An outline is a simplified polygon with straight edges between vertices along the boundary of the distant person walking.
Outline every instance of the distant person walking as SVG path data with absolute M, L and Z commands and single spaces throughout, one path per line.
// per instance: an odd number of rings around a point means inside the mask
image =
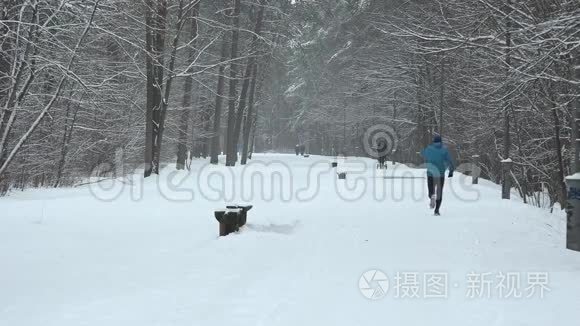
M 385 161 L 386 163 L 387 151 L 388 145 L 386 140 L 384 139 L 379 139 L 377 143 L 377 149 L 376 147 L 377 152 L 378 168 L 382 169 L 386 168 Z
M 436 208 L 434 212 L 436 216 L 441 215 L 439 211 L 441 206 L 444 183 L 446 169 L 449 168 L 448 178 L 452 178 L 454 170 L 454 165 L 448 150 L 443 144 L 441 136 L 435 135 L 432 143 L 424 149 L 421 152 L 427 166 L 427 174 L 428 194 L 430 201 L 430 209 Z

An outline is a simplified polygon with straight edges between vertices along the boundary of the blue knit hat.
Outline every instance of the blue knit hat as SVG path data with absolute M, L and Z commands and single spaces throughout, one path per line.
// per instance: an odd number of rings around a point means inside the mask
M 442 139 L 440 135 L 435 135 L 433 139 L 433 142 L 436 143 L 441 143 L 442 141 Z

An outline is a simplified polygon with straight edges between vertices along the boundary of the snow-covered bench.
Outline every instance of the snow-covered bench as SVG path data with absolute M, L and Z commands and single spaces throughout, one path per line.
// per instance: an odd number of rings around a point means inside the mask
M 250 205 L 245 206 L 237 205 L 226 206 L 226 210 L 216 210 L 214 214 L 216 219 L 219 223 L 219 236 L 225 236 L 233 232 L 237 232 L 241 226 L 245 225 L 247 220 L 247 212 L 254 206 Z

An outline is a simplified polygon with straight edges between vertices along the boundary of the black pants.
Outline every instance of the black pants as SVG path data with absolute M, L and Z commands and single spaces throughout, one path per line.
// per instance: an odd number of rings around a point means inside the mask
M 439 177 L 427 176 L 428 190 L 429 199 L 431 198 L 433 194 L 437 193 L 436 206 L 435 211 L 438 212 L 441 205 L 442 200 L 442 196 L 444 184 L 444 177 Z
M 378 159 L 378 161 L 380 168 L 383 168 L 385 164 L 386 158 L 386 156 L 379 156 Z

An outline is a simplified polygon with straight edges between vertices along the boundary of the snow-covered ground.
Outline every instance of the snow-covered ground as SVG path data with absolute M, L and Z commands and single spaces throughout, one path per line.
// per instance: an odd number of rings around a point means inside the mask
M 565 250 L 565 213 L 551 213 L 515 201 L 500 200 L 500 187 L 482 179 L 478 186 L 470 186 L 470 178 L 457 174 L 452 180 L 447 178 L 441 217 L 436 217 L 429 211 L 423 170 L 392 164 L 387 171 L 375 171 L 373 160 L 352 158 L 339 161 L 339 171 L 347 171 L 347 180 L 337 180 L 335 171 L 329 167 L 329 158 L 313 156 L 306 158 L 291 155 L 257 154 L 248 167 L 207 166 L 205 161 L 194 161 L 191 173 L 166 168 L 160 178 L 108 181 L 71 189 L 46 189 L 15 192 L 0 200 L 0 325 L 61 325 L 125 325 L 381 325 L 572 325 L 577 323 L 580 304 L 580 253 Z M 253 203 L 246 225 L 239 233 L 220 238 L 213 212 L 227 203 Z

